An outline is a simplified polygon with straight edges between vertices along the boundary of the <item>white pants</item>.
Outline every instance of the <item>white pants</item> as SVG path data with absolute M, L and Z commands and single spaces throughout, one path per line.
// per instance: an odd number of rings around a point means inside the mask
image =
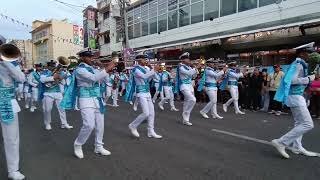
M 31 93 L 27 92 L 24 92 L 24 93 L 25 107 L 28 108 L 30 107 L 31 99 Z
M 24 94 L 23 89 L 23 84 L 18 84 L 17 91 L 17 95 L 19 99 L 22 99 L 23 97 L 23 92 Z
M 153 133 L 154 131 L 154 121 L 155 115 L 154 106 L 151 97 L 135 97 L 138 99 L 140 107 L 141 107 L 142 111 L 142 112 L 130 125 L 131 127 L 136 128 L 145 120 L 149 121 L 148 122 L 148 131 L 149 133 Z
M 163 100 L 164 98 L 163 88 L 161 92 L 157 90 L 159 89 L 159 83 L 155 83 L 155 87 L 156 91 L 153 97 L 153 101 L 156 101 L 158 97 L 159 93 L 160 95 L 160 99 Z
M 38 100 L 38 88 L 36 87 L 32 87 L 31 99 L 30 100 L 31 107 L 34 106 L 34 102 L 37 102 Z
M 184 96 L 183 113 L 183 120 L 189 122 L 190 120 L 190 116 L 192 109 L 193 109 L 196 102 L 196 98 L 195 98 L 193 89 L 189 89 L 191 90 L 183 90 L 181 91 Z
M 2 131 L 4 146 L 7 164 L 8 171 L 9 173 L 14 172 L 19 170 L 19 130 L 18 113 L 15 113 L 14 116 L 14 121 L 10 124 L 8 125 L 1 122 Z
M 166 101 L 169 101 L 171 108 L 175 108 L 174 101 L 174 94 L 171 86 L 164 86 L 163 88 L 165 97 L 160 101 L 160 104 L 163 106 Z
M 60 104 L 62 100 L 61 98 L 54 98 L 50 96 L 47 96 L 45 95 L 42 101 L 43 110 L 44 116 L 44 124 L 47 125 L 51 123 L 51 112 L 53 107 L 54 101 L 58 110 L 62 126 L 68 124 L 66 118 L 66 114 L 65 110 L 60 107 Z
M 96 148 L 103 147 L 104 123 L 104 114 L 100 112 L 101 111 L 97 108 L 83 108 L 82 110 L 81 108 L 81 113 L 83 124 L 78 136 L 75 141 L 74 145 L 79 145 L 81 146 L 85 144 L 91 134 L 91 133 L 95 128 L 95 146 Z
M 105 102 L 107 102 L 112 95 L 112 87 L 108 86 L 106 86 L 105 98 Z
M 217 90 L 212 89 L 210 90 L 206 90 L 206 92 L 208 96 L 210 101 L 207 104 L 201 111 L 201 112 L 208 113 L 210 111 L 211 111 L 211 115 L 215 116 L 218 115 L 217 112 Z
M 301 106 L 303 107 L 292 107 L 290 108 L 293 116 L 294 122 L 295 120 L 294 128 L 290 130 L 287 134 L 283 135 L 279 140 L 279 142 L 286 146 L 290 146 L 292 143 L 293 148 L 298 149 L 302 149 L 303 147 L 301 142 L 302 140 L 303 135 L 309 131 L 314 127 L 313 121 L 307 107 L 305 106 Z
M 238 112 L 240 111 L 238 103 L 239 96 L 238 87 L 236 86 L 231 86 L 229 90 L 230 94 L 231 94 L 231 98 L 225 103 L 227 106 L 230 106 L 232 102 L 234 105 L 235 111 Z
M 119 89 L 118 88 L 114 89 L 112 88 L 111 94 L 112 94 L 113 105 L 118 105 L 117 101 L 118 99 Z

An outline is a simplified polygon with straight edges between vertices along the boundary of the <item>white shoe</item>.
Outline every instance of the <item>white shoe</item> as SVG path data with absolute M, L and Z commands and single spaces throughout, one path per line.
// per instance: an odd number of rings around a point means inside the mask
M 154 104 L 156 100 L 152 100 L 152 101 Z
M 8 178 L 14 180 L 21 180 L 25 179 L 25 176 L 21 173 L 18 171 L 14 172 L 9 173 Z
M 285 150 L 286 147 L 283 145 L 279 143 L 277 139 L 275 139 L 271 141 L 271 143 L 277 150 L 284 158 L 289 159 L 290 157 Z
M 300 151 L 300 149 L 288 148 L 291 152 L 295 154 L 299 154 L 304 155 L 310 157 L 316 157 L 319 155 L 317 153 L 309 151 L 305 149 L 301 149 Z
M 234 113 L 244 115 L 245 113 L 239 110 L 240 111 L 237 111 Z
M 276 116 L 280 116 L 281 115 L 281 111 L 277 111 L 275 114 Z
M 129 125 L 129 130 L 130 128 L 131 133 L 134 137 L 139 138 L 140 136 L 136 128 L 134 128 Z
M 97 154 L 102 154 L 100 155 L 106 156 L 111 155 L 111 152 L 102 147 L 98 147 L 100 148 L 95 148 L 94 152 Z
M 82 149 L 82 146 L 78 145 L 74 145 L 74 154 L 77 158 L 81 159 L 85 158 L 84 157 Z
M 200 114 L 201 114 L 203 118 L 208 119 L 209 119 L 209 118 L 206 113 L 205 113 L 201 111 L 200 110 Z
M 175 108 L 176 107 L 172 107 L 171 110 L 172 111 L 178 112 L 180 110 Z
M 224 112 L 227 112 L 227 105 L 225 104 L 223 104 L 223 108 Z
M 30 112 L 34 112 L 35 109 L 33 108 L 35 107 L 31 107 L 30 110 Z
M 21 98 L 17 98 L 18 101 L 21 101 Z
M 62 124 L 61 127 L 61 129 L 73 129 L 73 126 L 72 126 L 68 124 Z
M 136 111 L 137 111 L 137 106 L 135 105 L 133 105 L 133 110 Z
M 152 133 L 148 133 L 148 137 L 150 138 L 161 139 L 162 137 L 162 136 L 157 134 L 154 132 Z
M 215 120 L 216 118 L 219 119 L 223 119 L 223 117 L 217 114 L 213 114 L 212 116 Z
M 25 105 L 25 108 L 28 109 L 29 109 L 29 105 Z
M 183 121 L 183 125 L 189 126 L 193 126 L 191 125 L 193 124 L 188 121 Z
M 48 125 L 45 125 L 45 129 L 49 131 L 53 129 L 52 128 L 50 124 L 46 124 Z
M 162 104 L 158 103 L 160 109 L 163 110 L 164 110 L 164 108 Z
M 131 105 L 133 105 L 133 102 L 131 101 L 128 103 Z
M 113 105 L 113 107 L 119 107 L 119 105 Z

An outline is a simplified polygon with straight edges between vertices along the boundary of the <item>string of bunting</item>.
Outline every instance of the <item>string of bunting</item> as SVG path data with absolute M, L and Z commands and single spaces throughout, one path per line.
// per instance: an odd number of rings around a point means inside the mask
M 0 17 L 10 21 L 12 21 L 12 23 L 15 23 L 19 25 L 23 26 L 27 28 L 32 28 L 32 26 L 28 25 L 28 24 L 15 19 L 11 17 L 4 14 L 0 13 Z M 64 38 L 51 34 L 48 35 L 55 37 L 57 39 L 54 39 L 54 42 L 58 42 L 62 41 L 64 43 L 70 43 L 76 45 L 81 45 L 81 43 L 78 44 L 73 42 L 72 39 Z

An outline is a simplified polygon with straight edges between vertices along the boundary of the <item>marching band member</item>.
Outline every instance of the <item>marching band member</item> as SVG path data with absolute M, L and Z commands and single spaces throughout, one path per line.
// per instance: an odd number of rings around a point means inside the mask
M 21 101 L 22 98 L 23 100 L 24 95 L 24 91 L 23 93 L 24 87 L 24 83 L 18 82 L 17 83 L 17 88 L 16 89 L 17 93 L 16 91 L 17 95 L 17 100 L 20 101 Z M 24 72 L 23 70 L 22 72 Z
M 149 121 L 148 122 L 148 137 L 159 139 L 163 137 L 159 135 L 154 131 L 154 119 L 155 117 L 154 106 L 150 92 L 150 87 L 149 83 L 150 79 L 154 77 L 155 72 L 159 71 L 159 66 L 155 66 L 154 69 L 150 70 L 147 68 L 145 68 L 147 56 L 143 55 L 139 55 L 135 58 L 138 61 L 138 65 L 133 68 L 132 73 L 132 77 L 129 82 L 128 88 L 125 97 L 125 101 L 131 101 L 134 92 L 136 91 L 136 97 L 142 110 L 142 112 L 133 122 L 129 124 L 129 128 L 133 136 L 139 138 L 140 136 L 137 129 L 140 124 L 145 120 Z
M 9 44 L 1 44 L 5 42 L 0 35 L 0 73 L 0 119 L 2 130 L 3 141 L 8 171 L 8 178 L 15 180 L 21 180 L 25 179 L 25 176 L 19 172 L 19 159 L 20 161 L 19 148 L 20 142 L 18 113 L 21 110 L 18 103 L 15 98 L 14 82 L 18 82 L 23 83 L 25 80 L 25 76 L 18 65 L 16 61 L 21 55 L 20 51 L 16 46 Z M 15 51 L 14 55 L 11 51 Z M 6 52 L 10 52 L 9 54 Z
M 54 72 L 56 65 L 56 63 L 51 61 L 47 63 L 48 68 L 42 72 L 40 76 L 40 80 L 44 89 L 41 93 L 40 97 L 42 98 L 42 105 L 44 117 L 44 122 L 45 128 L 46 130 L 50 130 L 52 129 L 51 124 L 51 113 L 54 101 L 58 110 L 61 122 L 61 128 L 64 129 L 71 129 L 74 127 L 69 125 L 66 118 L 66 114 L 65 110 L 60 107 L 59 104 L 61 103 L 63 96 L 59 83 L 63 78 L 64 77 L 61 77 L 60 73 Z M 45 84 L 52 84 L 52 86 L 48 86 Z
M 245 114 L 244 112 L 240 111 L 238 103 L 239 96 L 238 85 L 238 81 L 240 77 L 243 77 L 243 73 L 239 72 L 235 69 L 236 67 L 236 62 L 232 62 L 227 65 L 231 68 L 226 72 L 226 76 L 222 83 L 222 84 L 220 87 L 221 90 L 225 90 L 225 87 L 228 86 L 231 97 L 224 105 L 223 103 L 223 109 L 226 113 L 227 112 L 227 108 L 231 105 L 232 102 L 234 105 L 236 115 L 237 114 Z
M 207 63 L 208 66 L 206 67 L 199 86 L 198 87 L 198 91 L 202 91 L 204 87 L 210 101 L 209 102 L 200 112 L 200 113 L 204 118 L 208 119 L 207 113 L 210 111 L 213 118 L 223 119 L 221 118 L 224 118 L 217 114 L 217 92 L 218 90 L 217 85 L 219 80 L 224 74 L 226 70 L 225 66 L 224 69 L 220 71 L 216 71 L 216 64 L 217 62 L 213 60 L 208 60 Z
M 34 103 L 38 101 L 39 95 L 39 87 L 41 84 L 40 78 L 41 70 L 41 64 L 35 64 L 35 71 L 31 72 L 29 76 L 28 77 L 28 83 L 31 87 L 31 91 L 30 106 L 30 112 L 34 112 L 35 109 L 37 109 Z
M 308 76 L 308 65 L 306 62 L 309 58 L 309 53 L 314 52 L 314 42 L 304 45 L 295 48 L 298 56 L 294 62 L 290 66 L 281 83 L 277 91 L 275 96 L 275 100 L 283 103 L 290 107 L 295 123 L 293 128 L 289 132 L 278 139 L 272 140 L 272 144 L 277 150 L 285 159 L 291 157 L 286 153 L 286 148 L 290 149 L 293 153 L 297 154 L 301 154 L 307 156 L 317 156 L 317 154 L 309 151 L 304 148 L 301 141 L 302 141 L 303 135 L 313 129 L 314 125 L 313 121 L 307 106 L 305 98 L 303 96 L 306 87 L 315 79 L 315 75 Z
M 119 85 L 119 78 L 120 78 L 118 73 L 116 69 L 115 69 L 111 75 L 110 74 L 110 79 L 112 84 L 111 95 L 113 101 L 113 105 L 114 107 L 118 107 L 119 106 L 117 100 L 118 102 L 119 87 L 120 83 Z
M 105 105 L 102 99 L 102 94 L 100 84 L 99 82 L 109 76 L 107 72 L 111 70 L 115 67 L 115 63 L 109 63 L 107 67 L 103 67 L 104 65 L 102 63 L 98 65 L 101 66 L 101 70 L 93 69 L 93 58 L 94 54 L 89 50 L 83 50 L 78 53 L 81 60 L 81 62 L 78 66 L 74 71 L 72 79 L 70 85 L 66 90 L 65 95 L 61 104 L 64 109 L 74 109 L 75 105 L 77 99 L 81 113 L 83 124 L 78 136 L 74 143 L 74 155 L 80 159 L 84 158 L 82 147 L 86 142 L 94 129 L 95 129 L 95 148 L 94 153 L 106 156 L 112 154 L 103 147 L 104 123 L 104 119 Z
M 180 111 L 175 107 L 174 102 L 173 84 L 174 83 L 173 80 L 172 73 L 171 75 L 172 68 L 169 68 L 165 69 L 165 63 L 164 63 L 160 65 L 164 68 L 161 75 L 160 80 L 160 85 L 159 90 L 163 89 L 164 90 L 164 95 L 165 95 L 163 99 L 159 102 L 159 106 L 161 110 L 164 110 L 164 108 L 163 106 L 166 101 L 169 101 L 171 107 L 171 111 Z M 163 85 L 163 88 L 162 87 Z
M 189 56 L 190 55 L 188 52 L 183 54 L 180 57 L 181 62 L 178 67 L 177 69 L 175 89 L 175 93 L 179 93 L 181 90 L 181 92 L 184 96 L 183 112 L 182 113 L 183 120 L 183 124 L 188 126 L 192 126 L 192 124 L 190 121 L 190 115 L 193 108 L 196 102 L 196 99 L 194 93 L 194 89 L 192 85 L 192 77 L 198 73 L 197 68 L 199 67 L 191 67 L 191 62 Z
M 22 82 L 24 82 L 23 85 L 23 91 L 25 103 L 25 108 L 28 109 L 29 109 L 30 106 L 31 92 L 32 89 L 31 89 L 30 85 L 29 85 L 27 80 L 30 73 L 29 70 L 24 70 L 25 80 Z
M 121 97 L 126 89 L 126 86 L 128 82 L 128 78 L 129 79 L 127 74 L 127 70 L 123 70 L 120 74 L 120 80 L 121 88 L 120 95 Z
M 111 72 L 107 72 L 108 74 L 108 76 L 103 80 L 106 85 L 105 88 L 106 86 L 106 90 L 104 95 L 105 97 L 104 96 L 105 100 L 105 103 L 107 103 L 109 99 L 112 95 L 113 80 L 111 78 L 112 73 L 113 73 L 111 69 Z
M 160 94 L 160 99 L 162 100 L 164 99 L 163 88 L 164 87 L 159 88 L 160 84 L 160 78 L 162 75 L 162 73 L 160 69 L 158 73 L 157 71 L 153 79 L 154 85 L 156 91 L 153 97 L 153 103 L 155 103 L 157 99 L 159 94 Z

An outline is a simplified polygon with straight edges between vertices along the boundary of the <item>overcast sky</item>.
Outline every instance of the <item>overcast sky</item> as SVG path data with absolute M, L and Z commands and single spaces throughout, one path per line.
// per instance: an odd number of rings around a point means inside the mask
M 70 8 L 54 1 L 55 0 L 0 0 L 0 13 L 15 19 L 31 26 L 33 20 L 38 20 L 57 19 L 61 19 L 68 18 L 69 22 L 80 25 L 82 25 L 82 8 Z M 8 19 L 6 19 L 0 16 L 0 34 L 9 39 L 31 39 L 30 33 L 31 29 L 17 24 Z M 96 0 L 59 0 L 61 1 L 76 5 L 83 6 L 92 5 L 96 7 Z

